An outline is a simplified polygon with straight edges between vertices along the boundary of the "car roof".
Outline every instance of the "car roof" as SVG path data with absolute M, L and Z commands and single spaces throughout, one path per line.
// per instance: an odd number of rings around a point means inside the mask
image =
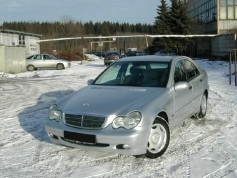
M 156 61 L 163 62 L 170 62 L 170 61 L 175 59 L 176 58 L 178 57 L 176 56 L 162 56 L 152 55 L 149 55 L 145 56 L 139 56 L 125 57 L 120 59 L 119 61 L 122 61 L 120 62 L 125 61 L 154 61 L 158 62 Z

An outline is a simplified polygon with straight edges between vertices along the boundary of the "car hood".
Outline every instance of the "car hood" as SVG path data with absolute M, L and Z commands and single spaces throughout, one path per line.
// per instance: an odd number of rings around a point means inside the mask
M 65 113 L 72 114 L 84 114 L 102 116 L 106 116 L 114 114 L 116 115 L 121 114 L 126 114 L 131 111 L 136 110 L 140 110 L 143 106 L 148 104 L 151 100 L 156 99 L 161 93 L 165 91 L 165 88 L 151 88 L 129 87 L 119 87 L 101 86 L 97 86 L 91 85 L 70 95 L 58 102 L 58 108 Z

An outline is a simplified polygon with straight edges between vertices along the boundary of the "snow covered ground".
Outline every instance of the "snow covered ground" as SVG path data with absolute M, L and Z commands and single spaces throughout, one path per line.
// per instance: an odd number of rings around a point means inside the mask
M 161 157 L 157 159 L 148 159 L 142 156 L 137 158 L 131 156 L 127 156 L 115 154 L 95 152 L 64 147 L 51 144 L 45 132 L 43 123 L 47 116 L 48 108 L 57 100 L 66 95 L 87 85 L 87 80 L 95 77 L 105 68 L 102 61 L 98 59 L 87 64 L 82 64 L 77 62 L 73 62 L 71 67 L 61 71 L 55 70 L 39 70 L 32 72 L 26 72 L 18 74 L 12 74 L 0 73 L 0 177 L 18 178 L 47 177 L 68 177 L 72 178 L 83 177 L 152 177 L 174 177 L 181 178 L 186 177 L 197 178 L 201 177 L 208 178 L 237 178 L 237 87 L 234 86 L 234 78 L 232 75 L 232 85 L 229 85 L 228 72 L 228 63 L 224 62 L 214 62 L 206 60 L 197 60 L 198 64 L 208 72 L 210 88 L 208 105 L 209 109 L 205 119 L 201 120 L 192 119 L 188 119 L 173 131 L 171 137 L 170 145 L 166 153 Z

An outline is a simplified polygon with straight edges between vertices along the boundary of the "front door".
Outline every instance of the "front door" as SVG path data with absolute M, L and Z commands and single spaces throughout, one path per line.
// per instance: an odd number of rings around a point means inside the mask
M 175 126 L 180 123 L 192 113 L 192 102 L 193 94 L 192 87 L 193 89 L 192 82 L 187 81 L 187 75 L 184 67 L 180 60 L 176 62 L 174 76 L 174 82 L 175 84 L 179 82 L 187 82 L 189 88 L 185 88 L 180 90 L 174 90 L 174 112 L 175 110 L 174 117 L 174 126 Z

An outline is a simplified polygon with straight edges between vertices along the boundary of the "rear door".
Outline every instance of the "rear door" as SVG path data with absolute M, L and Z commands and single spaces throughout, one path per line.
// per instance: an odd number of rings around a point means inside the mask
M 203 82 L 204 82 L 203 77 L 200 73 L 200 72 L 193 62 L 188 60 L 182 60 L 182 62 L 187 72 L 187 78 L 189 83 L 191 83 L 192 87 L 193 96 L 193 100 L 192 104 L 194 109 L 192 110 L 196 111 L 199 110 L 201 98 L 204 90 L 203 85 L 204 87 Z

